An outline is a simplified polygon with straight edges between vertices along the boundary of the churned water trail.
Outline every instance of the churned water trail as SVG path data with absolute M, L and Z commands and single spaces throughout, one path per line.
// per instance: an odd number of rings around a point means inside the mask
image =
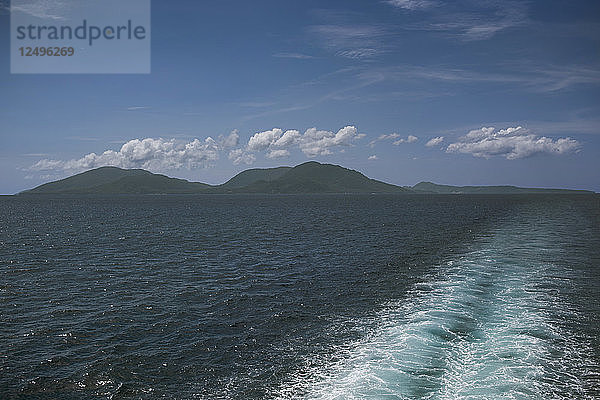
M 570 327 L 582 319 L 579 311 L 566 294 L 574 284 L 575 272 L 561 261 L 561 254 L 578 233 L 574 230 L 566 233 L 558 220 L 525 211 L 494 230 L 478 242 L 473 250 L 442 265 L 414 286 L 406 298 L 389 305 L 377 315 L 377 328 L 364 339 L 345 349 L 340 361 L 307 372 L 299 373 L 296 380 L 278 392 L 279 398 L 340 399 L 593 399 L 600 394 L 600 367 L 593 355 L 592 338 Z

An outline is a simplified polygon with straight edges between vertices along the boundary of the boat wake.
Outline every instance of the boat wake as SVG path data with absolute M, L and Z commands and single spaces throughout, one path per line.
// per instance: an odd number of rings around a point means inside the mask
M 404 299 L 388 306 L 377 315 L 377 328 L 362 340 L 346 348 L 336 362 L 299 373 L 277 393 L 277 398 L 338 399 L 582 399 L 597 397 L 600 384 L 600 367 L 594 357 L 589 338 L 572 327 L 582 318 L 564 293 L 573 285 L 574 273 L 568 267 L 555 262 L 563 248 L 556 243 L 549 225 L 536 223 L 535 217 L 528 220 L 515 219 L 479 241 L 475 250 L 447 263 L 415 285 Z

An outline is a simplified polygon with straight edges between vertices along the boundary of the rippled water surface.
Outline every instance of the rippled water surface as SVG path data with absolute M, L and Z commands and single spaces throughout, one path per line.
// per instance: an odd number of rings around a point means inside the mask
M 600 196 L 340 196 L 214 196 L 131 196 L 98 198 L 76 197 L 2 197 L 0 201 L 0 399 L 157 399 L 161 398 L 190 399 L 590 399 L 600 398 Z

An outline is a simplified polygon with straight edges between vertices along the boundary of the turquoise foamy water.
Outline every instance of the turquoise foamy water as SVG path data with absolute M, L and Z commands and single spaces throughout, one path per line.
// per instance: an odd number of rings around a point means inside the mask
M 438 266 L 409 289 L 407 298 L 390 303 L 373 317 L 375 326 L 369 334 L 352 345 L 340 348 L 342 359 L 313 370 L 303 371 L 296 382 L 281 391 L 280 398 L 337 399 L 590 399 L 600 397 L 600 367 L 597 356 L 597 322 L 589 320 L 581 310 L 581 304 L 599 304 L 598 288 L 592 288 L 587 298 L 578 298 L 577 285 L 586 286 L 586 280 L 598 282 L 597 258 L 587 259 L 568 254 L 585 242 L 593 247 L 597 228 L 592 229 L 584 216 L 573 210 L 558 214 L 529 205 L 476 239 L 470 250 Z M 571 265 L 573 258 L 579 258 L 576 265 Z

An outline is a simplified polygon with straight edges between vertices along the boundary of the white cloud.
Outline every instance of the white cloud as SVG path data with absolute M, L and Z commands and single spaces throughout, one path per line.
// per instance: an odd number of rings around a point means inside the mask
M 368 160 L 378 160 L 378 159 L 377 155 L 372 155 L 368 157 Z
M 281 128 L 274 128 L 270 130 L 257 133 L 250 138 L 247 147 L 248 151 L 254 151 L 275 150 L 290 147 L 295 144 L 301 136 L 298 130 L 289 130 L 284 132 Z
M 554 140 L 550 138 L 537 135 L 522 127 L 519 126 L 514 128 L 512 127 L 496 131 L 494 127 L 483 127 L 479 129 L 470 131 L 468 134 L 460 138 L 458 142 L 450 144 L 447 148 L 448 153 L 459 153 L 470 154 L 476 157 L 489 158 L 493 156 L 501 156 L 510 160 L 528 157 L 538 153 L 559 154 L 564 154 L 579 150 L 580 145 L 579 142 L 570 138 L 561 138 Z
M 280 128 L 274 128 L 274 129 L 262 132 L 257 133 L 250 138 L 247 146 L 250 151 L 260 151 L 268 149 L 271 146 L 280 138 L 283 132 Z
M 275 147 L 280 147 L 278 148 L 288 147 L 293 145 L 297 143 L 301 136 L 300 132 L 296 130 L 288 130 L 272 145 Z
M 350 146 L 355 139 L 359 139 L 365 136 L 364 134 L 359 134 L 357 130 L 354 126 L 347 126 L 334 133 L 331 131 L 319 130 L 312 128 L 308 129 L 300 139 L 300 149 L 309 157 L 320 155 L 325 155 L 332 154 L 331 149 L 342 146 Z
M 138 139 L 131 140 L 124 144 L 119 151 L 108 150 L 100 154 L 90 153 L 81 158 L 64 161 L 44 159 L 31 166 L 30 170 L 37 171 L 60 170 L 74 172 L 105 166 L 114 166 L 122 168 L 140 168 L 157 171 L 172 169 L 205 167 L 212 162 L 218 159 L 219 144 L 209 137 L 202 141 L 196 139 L 187 143 L 177 143 L 173 140 L 147 138 L 142 140 Z
M 321 130 L 314 128 L 307 129 L 303 135 L 297 130 L 290 130 L 284 131 L 279 128 L 274 128 L 270 130 L 257 133 L 250 138 L 247 145 L 246 150 L 250 152 L 254 152 L 267 151 L 267 158 L 277 158 L 289 156 L 290 154 L 289 150 L 297 146 L 304 154 L 310 157 L 320 155 L 325 155 L 332 154 L 332 149 L 339 147 L 350 146 L 354 140 L 364 137 L 364 135 L 358 133 L 357 129 L 353 126 L 347 126 L 336 132 Z
M 431 147 L 436 146 L 442 143 L 444 139 L 443 135 L 439 137 L 436 137 L 429 140 L 426 144 L 427 147 Z
M 405 143 L 413 143 L 417 141 L 418 139 L 419 138 L 413 135 L 409 135 L 405 140 L 404 138 L 394 141 L 393 144 L 395 145 L 399 145 Z

